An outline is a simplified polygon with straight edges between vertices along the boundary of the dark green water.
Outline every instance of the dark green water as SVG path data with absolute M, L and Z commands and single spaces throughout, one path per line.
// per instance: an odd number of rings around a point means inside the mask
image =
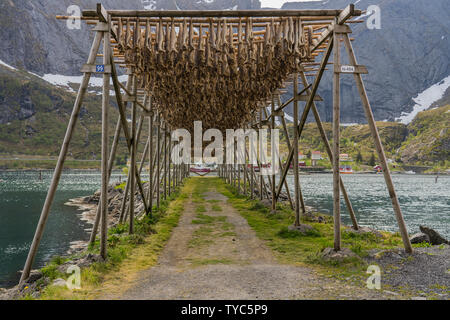
M 440 176 L 435 184 L 435 176 L 429 175 L 405 175 L 393 174 L 393 180 L 406 224 L 410 233 L 418 233 L 420 225 L 426 225 L 436 230 L 450 239 L 450 176 Z M 382 174 L 354 174 L 350 175 L 342 175 L 348 193 L 360 225 L 370 227 L 375 229 L 396 232 L 398 229 L 390 198 L 386 187 L 384 178 Z M 324 213 L 332 214 L 333 210 L 332 179 L 332 174 L 300 175 L 301 185 L 306 204 L 315 208 Z M 341 208 L 342 219 L 345 224 L 351 225 L 351 221 L 346 209 L 343 199 Z M 288 183 L 293 191 L 293 177 L 288 175 Z
M 41 181 L 38 172 L 28 171 L 19 171 L 17 172 L 0 172 L 0 287 L 6 287 L 16 284 L 20 276 L 17 271 L 23 268 L 34 233 L 52 176 L 53 171 L 43 171 Z M 63 254 L 69 249 L 71 241 L 87 240 L 89 235 L 86 229 L 90 227 L 87 223 L 81 221 L 79 216 L 81 212 L 76 207 L 64 205 L 69 199 L 89 195 L 99 189 L 101 179 L 98 171 L 66 171 L 63 175 L 54 201 L 44 236 L 41 243 L 34 267 L 40 267 L 54 255 Z M 120 174 L 113 174 L 112 179 L 117 181 Z

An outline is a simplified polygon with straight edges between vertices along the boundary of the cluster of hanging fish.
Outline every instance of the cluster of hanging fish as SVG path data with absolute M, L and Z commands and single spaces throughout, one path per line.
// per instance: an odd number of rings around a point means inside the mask
M 288 18 L 269 22 L 254 28 L 250 18 L 232 24 L 223 19 L 209 19 L 204 23 L 195 23 L 189 19 L 179 22 L 159 20 L 151 25 L 148 21 L 145 28 L 136 28 L 128 22 L 124 24 L 119 20 L 119 50 L 125 57 L 125 63 L 134 66 L 138 76 L 139 86 L 151 94 L 153 107 L 157 109 L 168 124 L 174 128 L 192 129 L 194 121 L 202 121 L 204 129 L 213 128 L 222 130 L 245 127 L 254 117 L 254 112 L 258 111 L 291 74 L 301 70 L 301 62 L 311 60 L 310 45 L 312 38 L 312 32 L 309 28 L 304 31 L 300 18 Z

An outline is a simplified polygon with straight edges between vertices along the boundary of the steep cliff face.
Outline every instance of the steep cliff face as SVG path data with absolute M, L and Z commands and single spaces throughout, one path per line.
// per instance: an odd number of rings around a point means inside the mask
M 379 5 L 381 12 L 381 29 L 368 30 L 366 23 L 352 25 L 352 35 L 355 39 L 353 46 L 356 52 L 358 63 L 366 65 L 370 74 L 363 76 L 376 120 L 388 120 L 392 121 L 403 112 L 411 112 L 413 104 L 412 98 L 429 87 L 450 75 L 450 2 L 446 0 L 384 0 L 362 0 L 358 1 L 344 0 L 334 0 L 332 1 L 295 2 L 285 3 L 282 9 L 320 9 L 343 8 L 350 3 L 356 3 L 358 9 L 366 10 L 370 5 Z M 342 82 L 342 121 L 365 123 L 365 119 L 356 87 L 352 76 L 344 76 Z M 325 103 L 320 103 L 318 107 L 324 120 L 331 121 L 331 104 L 332 76 L 331 72 L 327 72 L 319 92 L 325 99 Z M 346 52 L 342 51 L 342 57 L 346 58 Z
M 5 0 L 0 2 L 0 41 L 2 50 L 0 50 L 0 60 L 19 68 L 43 75 L 47 73 L 56 74 L 75 75 L 79 74 L 80 66 L 86 62 L 93 36 L 86 25 L 82 23 L 82 28 L 78 30 L 70 30 L 64 21 L 55 20 L 55 15 L 65 15 L 69 6 L 76 4 L 83 9 L 94 8 L 98 0 L 82 0 L 78 1 L 64 0 Z M 105 0 L 101 3 L 108 7 L 119 9 L 143 9 L 142 2 L 138 0 L 123 1 L 119 0 Z
M 365 23 L 352 25 L 355 49 L 359 63 L 368 66 L 369 75 L 363 75 L 376 120 L 393 120 L 405 112 L 410 112 L 414 103 L 411 98 L 437 82 L 450 75 L 450 0 L 435 0 L 431 3 L 427 0 L 338 0 L 326 1 L 295 2 L 285 3 L 282 9 L 304 9 L 343 8 L 351 2 L 357 2 L 357 8 L 365 10 L 369 5 L 378 4 L 381 9 L 381 30 L 369 30 Z M 27 70 L 38 74 L 52 74 L 79 75 L 80 66 L 85 63 L 93 36 L 84 23 L 81 30 L 69 30 L 64 21 L 59 21 L 54 18 L 56 14 L 65 14 L 69 5 L 76 4 L 84 9 L 93 8 L 98 0 L 81 0 L 77 1 L 65 0 L 2 0 L 0 4 L 0 60 L 18 68 Z M 217 9 L 258 9 L 262 6 L 259 0 L 131 0 L 105 0 L 101 2 L 108 8 L 123 9 L 143 9 L 143 5 L 154 10 L 182 9 L 186 10 Z M 342 82 L 342 121 L 349 123 L 359 122 L 364 123 L 365 119 L 357 91 L 351 76 L 344 76 Z M 331 121 L 331 72 L 327 71 L 319 91 L 325 102 L 317 104 L 323 121 Z M 33 112 L 30 104 L 23 112 L 25 116 Z M 20 103 L 26 106 L 26 99 Z M 290 93 L 284 98 L 289 99 Z
M 261 8 L 261 4 L 259 0 L 192 0 L 152 0 L 146 1 L 148 9 L 157 10 L 228 10 L 242 10 L 259 9 Z

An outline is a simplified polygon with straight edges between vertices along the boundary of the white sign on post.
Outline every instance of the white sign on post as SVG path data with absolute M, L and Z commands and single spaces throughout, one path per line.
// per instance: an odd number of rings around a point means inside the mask
M 341 72 L 344 73 L 354 73 L 355 71 L 355 67 L 353 66 L 346 65 L 342 65 L 341 68 Z

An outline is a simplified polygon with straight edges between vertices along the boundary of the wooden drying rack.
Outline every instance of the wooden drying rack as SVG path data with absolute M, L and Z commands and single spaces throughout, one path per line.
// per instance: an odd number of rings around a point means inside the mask
M 118 47 L 122 30 L 119 25 L 134 24 L 144 31 L 147 40 L 153 43 L 156 36 L 151 25 L 159 23 L 180 25 L 187 21 L 192 22 L 198 28 L 225 20 L 235 29 L 251 20 L 256 41 L 264 41 L 265 32 L 263 28 L 270 22 L 281 23 L 287 19 L 301 19 L 304 30 L 313 30 L 310 45 L 311 58 L 301 62 L 302 70 L 288 76 L 279 88 L 270 93 L 270 98 L 261 102 L 258 112 L 254 112 L 246 128 L 275 128 L 277 119 L 281 122 L 287 141 L 289 155 L 284 165 L 280 158 L 273 160 L 279 162 L 282 172 L 277 183 L 274 175 L 270 176 L 257 175 L 252 165 L 249 169 L 246 164 L 219 164 L 219 176 L 237 188 L 239 192 L 251 197 L 268 198 L 272 203 L 272 210 L 276 212 L 276 202 L 284 195 L 295 212 L 295 225 L 299 226 L 301 217 L 306 211 L 300 185 L 298 166 L 298 143 L 310 112 L 312 111 L 329 158 L 333 165 L 334 247 L 336 251 L 341 249 L 341 226 L 340 197 L 342 193 L 354 229 L 360 228 L 339 171 L 340 78 L 348 73 L 354 77 L 380 162 L 406 252 L 412 253 L 412 248 L 384 152 L 362 78 L 367 72 L 366 66 L 358 65 L 350 37 L 350 24 L 363 22 L 352 19 L 363 14 L 351 4 L 342 10 L 255 10 L 233 11 L 153 11 L 107 10 L 99 3 L 96 10 L 85 10 L 79 19 L 94 27 L 95 37 L 87 62 L 82 69 L 84 75 L 77 96 L 54 174 L 21 278 L 21 283 L 28 278 L 46 223 L 59 181 L 75 126 L 91 75 L 99 71 L 98 56 L 103 59 L 100 69 L 103 76 L 102 127 L 102 181 L 101 196 L 91 237 L 91 243 L 95 241 L 100 224 L 100 253 L 106 259 L 107 227 L 107 192 L 120 134 L 123 130 L 130 156 L 131 164 L 125 194 L 121 212 L 121 221 L 130 221 L 130 233 L 134 233 L 134 204 L 136 186 L 143 200 L 146 214 L 152 214 L 153 205 L 159 206 L 160 197 L 165 197 L 189 175 L 189 164 L 172 164 L 169 155 L 172 144 L 169 126 L 153 106 L 151 92 L 138 87 L 135 68 L 128 64 Z M 332 65 L 333 79 L 333 144 L 328 140 L 315 103 L 322 100 L 317 91 L 323 75 L 328 65 Z M 112 146 L 108 146 L 109 138 L 108 125 L 109 121 L 110 83 L 111 78 L 120 115 L 117 123 Z M 145 118 L 149 122 L 149 134 L 139 168 L 137 164 L 137 147 Z M 292 141 L 289 137 L 283 109 L 293 102 L 295 131 Z M 149 170 L 149 187 L 145 191 L 139 177 L 148 155 Z M 116 66 L 127 67 L 128 81 L 125 87 L 118 81 Z M 292 196 L 285 178 L 293 162 L 294 174 L 294 191 Z M 281 102 L 281 95 L 291 83 L 293 88 L 293 99 Z M 349 58 L 349 65 L 341 65 L 340 48 L 343 43 Z M 127 120 L 127 105 L 131 107 L 131 129 Z M 305 103 L 301 117 L 299 117 L 299 103 Z M 233 37 L 233 42 L 241 39 L 238 32 Z M 57 19 L 68 19 L 72 17 L 58 15 Z M 103 39 L 103 54 L 98 54 Z M 245 159 L 249 159 L 249 151 L 245 150 Z M 328 61 L 333 52 L 333 62 Z M 142 110 L 138 116 L 138 106 Z M 264 164 L 257 162 L 260 168 Z

